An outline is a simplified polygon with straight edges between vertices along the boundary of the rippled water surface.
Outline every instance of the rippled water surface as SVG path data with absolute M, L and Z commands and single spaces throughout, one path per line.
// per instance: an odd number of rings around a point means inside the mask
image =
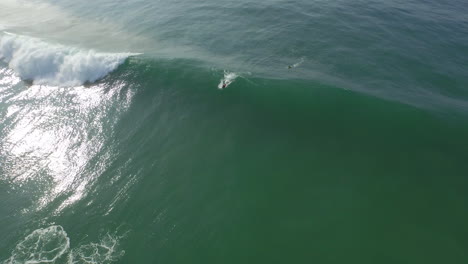
M 260 2 L 136 0 L 129 1 L 1 0 L 0 13 L 0 263 L 388 263 L 467 263 L 468 238 L 468 166 L 466 162 L 468 155 L 468 5 L 463 1 L 379 1 L 301 1 L 271 0 Z

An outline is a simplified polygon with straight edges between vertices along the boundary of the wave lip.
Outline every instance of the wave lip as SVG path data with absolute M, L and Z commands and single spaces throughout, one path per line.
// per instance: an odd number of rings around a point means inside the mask
M 50 44 L 34 38 L 11 34 L 8 33 L 0 35 L 0 59 L 4 60 L 22 79 L 31 81 L 35 84 L 42 84 L 62 86 L 74 86 L 83 84 L 87 82 L 94 82 L 102 78 L 114 70 L 129 57 L 137 54 L 127 53 L 102 53 L 91 50 L 85 50 L 58 45 Z

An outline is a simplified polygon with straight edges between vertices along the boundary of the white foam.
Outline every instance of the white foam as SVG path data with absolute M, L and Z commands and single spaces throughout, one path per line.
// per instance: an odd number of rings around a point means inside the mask
M 218 88 L 221 89 L 223 89 L 229 86 L 238 76 L 236 73 L 232 72 L 224 71 L 224 77 L 221 79 L 219 85 L 218 83 Z
M 30 263 L 52 263 L 61 257 L 64 253 L 68 251 L 70 244 L 68 236 L 61 226 L 52 226 L 42 229 L 37 229 L 27 236 L 19 243 L 15 247 L 10 258 L 3 262 L 5 264 Z
M 119 240 L 123 237 L 108 233 L 102 237 L 98 243 L 91 243 L 82 245 L 76 248 L 70 249 L 70 240 L 62 226 L 54 225 L 49 227 L 35 230 L 18 243 L 12 253 L 10 258 L 0 263 L 3 264 L 28 264 L 51 263 L 64 263 L 65 260 L 68 264 L 88 263 L 105 264 L 114 262 L 124 255 L 125 251 L 121 250 Z
M 123 250 L 119 250 L 119 237 L 110 234 L 106 234 L 98 243 L 92 243 L 84 245 L 72 250 L 69 255 L 68 262 L 69 264 L 88 263 L 108 263 L 113 262 L 119 259 L 125 253 Z
M 299 61 L 296 63 L 290 66 L 287 67 L 289 68 L 296 68 L 300 66 L 305 60 L 304 56 L 303 58 L 302 56 Z
M 90 50 L 84 50 L 46 43 L 38 39 L 11 34 L 0 34 L 0 59 L 4 60 L 22 79 L 31 81 L 35 84 L 44 84 L 60 86 L 73 86 L 80 85 L 86 82 L 94 82 L 103 77 L 115 69 L 124 62 L 126 58 L 135 54 L 127 53 L 101 53 Z

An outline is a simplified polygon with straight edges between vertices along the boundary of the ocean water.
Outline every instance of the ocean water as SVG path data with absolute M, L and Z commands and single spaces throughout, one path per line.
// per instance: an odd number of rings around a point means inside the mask
M 363 0 L 353 1 L 331 0 L 202 1 L 136 0 L 123 1 L 19 0 L 0 0 L 0 264 L 34 263 L 370 263 L 468 264 L 468 3 L 460 0 Z

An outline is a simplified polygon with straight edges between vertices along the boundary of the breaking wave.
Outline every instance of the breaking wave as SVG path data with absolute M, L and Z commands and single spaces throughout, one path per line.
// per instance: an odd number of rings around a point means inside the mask
M 35 84 L 42 84 L 62 86 L 74 86 L 83 84 L 87 82 L 94 82 L 102 78 L 114 70 L 126 60 L 130 56 L 138 54 L 126 53 L 102 53 L 91 50 L 85 50 L 63 46 L 63 45 L 47 43 L 39 39 L 7 33 L 0 34 L 0 59 L 6 62 L 10 68 L 14 70 L 23 80 L 28 80 Z

